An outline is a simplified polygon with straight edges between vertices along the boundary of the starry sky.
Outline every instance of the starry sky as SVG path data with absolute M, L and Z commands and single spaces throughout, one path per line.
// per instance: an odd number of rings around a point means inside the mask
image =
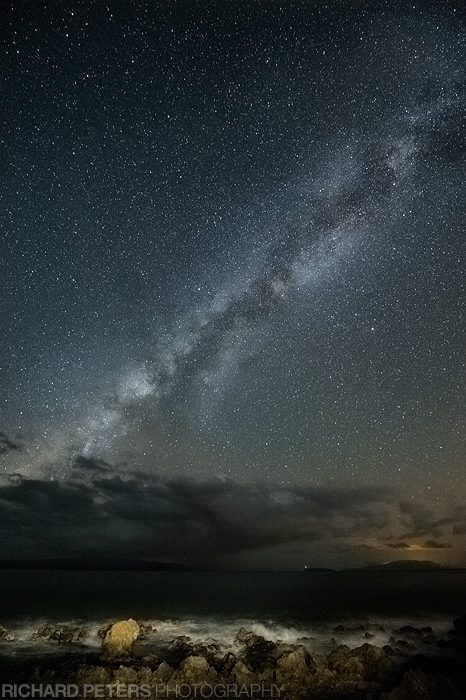
M 466 533 L 464 442 L 464 254 L 466 122 L 466 12 L 462 2 L 213 0 L 14 1 L 3 5 L 1 27 L 1 249 L 0 528 L 3 556 L 130 552 L 163 560 L 249 566 L 347 565 L 407 557 L 464 564 Z

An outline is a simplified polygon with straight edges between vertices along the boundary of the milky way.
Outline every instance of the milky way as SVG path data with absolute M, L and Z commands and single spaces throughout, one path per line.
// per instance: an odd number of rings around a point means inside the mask
M 21 3 L 8 10 L 1 37 L 5 68 L 2 73 L 4 240 L 2 298 L 2 402 L 0 456 L 5 483 L 15 474 L 41 482 L 92 484 L 94 478 L 152 479 L 230 479 L 241 485 L 264 483 L 272 504 L 277 493 L 293 506 L 298 488 L 337 489 L 376 487 L 386 500 L 386 509 L 371 501 L 384 523 L 384 549 L 393 537 L 416 531 L 414 546 L 464 535 L 458 494 L 464 494 L 464 272 L 465 48 L 464 9 L 458 4 L 384 2 L 307 4 L 217 3 L 211 7 L 137 2 L 119 5 L 77 2 L 46 9 Z M 377 519 L 371 512 L 357 551 L 371 551 Z M 426 539 L 406 522 L 419 506 L 427 522 Z M 97 498 L 118 509 L 101 484 L 95 486 Z M 232 487 L 231 499 L 244 497 Z

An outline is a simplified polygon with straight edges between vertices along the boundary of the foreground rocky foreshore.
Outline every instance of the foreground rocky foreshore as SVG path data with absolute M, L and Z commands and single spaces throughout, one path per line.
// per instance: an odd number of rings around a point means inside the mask
M 120 621 L 99 630 L 100 649 L 78 653 L 77 649 L 89 632 L 84 627 L 69 625 L 44 625 L 32 632 L 30 639 L 63 647 L 63 654 L 33 656 L 27 660 L 8 654 L 8 647 L 15 641 L 13 632 L 0 626 L 1 661 L 0 678 L 4 688 L 20 683 L 49 688 L 49 697 L 53 697 L 57 683 L 80 689 L 78 697 L 174 697 L 279 697 L 285 700 L 314 699 L 421 700 L 460 700 L 466 698 L 466 614 L 454 620 L 451 631 L 439 638 L 430 627 L 403 626 L 393 631 L 389 644 L 377 646 L 370 641 L 385 629 L 378 625 L 364 625 L 356 627 L 337 626 L 333 628 L 332 649 L 329 653 L 314 653 L 312 637 L 297 639 L 295 643 L 272 641 L 244 628 L 239 629 L 232 644 L 227 645 L 216 640 L 194 641 L 186 636 L 176 637 L 168 644 L 148 654 L 147 640 L 157 640 L 157 629 L 152 625 L 130 619 Z M 339 641 L 349 633 L 359 635 L 363 643 L 353 648 Z

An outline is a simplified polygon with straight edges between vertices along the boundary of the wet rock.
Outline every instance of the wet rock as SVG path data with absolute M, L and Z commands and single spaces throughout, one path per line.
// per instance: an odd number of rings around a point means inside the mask
M 343 645 L 338 645 L 328 656 L 328 663 L 330 668 L 332 666 L 331 665 L 333 661 L 343 657 L 347 653 L 350 651 L 350 647 L 346 645 L 342 644 Z
M 106 657 L 115 657 L 115 658 L 129 654 L 131 651 L 134 643 L 138 637 L 140 630 L 138 623 L 134 619 L 130 619 L 114 623 L 107 632 L 103 641 L 103 652 Z
M 77 685 L 82 686 L 88 684 L 106 684 L 110 682 L 111 678 L 111 673 L 105 668 L 101 666 L 97 666 L 81 665 L 78 670 L 74 679 L 74 681 Z
M 103 640 L 105 637 L 108 631 L 111 629 L 112 625 L 113 624 L 109 624 L 105 627 L 101 628 L 98 629 L 97 634 L 98 637 Z
M 224 677 L 228 677 L 231 673 L 237 661 L 237 658 L 233 652 L 229 652 L 220 658 L 216 658 L 213 664 L 218 673 L 223 675 Z
M 451 680 L 440 674 L 427 674 L 420 670 L 409 670 L 404 675 L 401 684 L 389 693 L 381 696 L 381 700 L 460 700 L 464 697 Z
M 36 630 L 32 635 L 32 640 L 41 639 L 49 641 L 53 641 L 66 644 L 81 641 L 87 636 L 87 631 L 85 628 L 63 625 L 54 626 L 52 625 L 44 625 Z
M 179 668 L 175 672 L 171 678 L 171 682 L 181 684 L 186 684 L 191 685 L 197 683 L 204 683 L 213 682 L 217 679 L 217 674 L 215 670 L 209 666 L 209 664 L 203 656 L 188 656 L 181 664 Z
M 417 628 L 410 625 L 405 625 L 394 631 L 396 635 L 399 634 L 406 637 L 419 638 L 423 639 L 432 637 L 434 635 L 432 627 L 428 626 Z
M 246 685 L 252 683 L 253 675 L 250 669 L 241 661 L 237 661 L 232 670 L 231 674 L 233 679 L 237 685 Z
M 268 666 L 273 665 L 276 646 L 274 642 L 265 640 L 264 637 L 256 636 L 254 640 L 248 643 L 246 651 L 243 658 L 249 667 L 256 671 L 264 669 Z
M 156 654 L 151 653 L 144 656 L 141 660 L 142 664 L 154 670 L 155 669 L 159 666 L 160 660 Z
M 138 620 L 137 622 L 139 626 L 139 634 L 138 639 L 145 640 L 149 638 L 149 637 L 157 632 L 157 628 L 150 624 Z
M 14 641 L 14 636 L 10 634 L 6 628 L 2 626 L 0 626 L 0 643 L 3 642 L 7 642 Z
M 138 671 L 132 667 L 121 665 L 117 668 L 112 671 L 112 681 L 126 685 L 139 684 L 140 680 Z M 150 672 L 150 680 L 152 679 L 152 675 Z
M 195 656 L 194 646 L 189 636 L 179 636 L 172 640 L 170 643 L 168 651 L 168 657 L 169 661 L 172 666 L 179 666 L 181 662 L 189 656 Z
M 363 625 L 359 626 L 348 627 L 341 624 L 338 624 L 332 631 L 336 634 L 348 634 L 358 632 L 362 632 L 366 631 L 366 629 Z
M 238 647 L 242 648 L 241 653 L 243 660 L 252 670 L 257 671 L 261 669 L 264 670 L 271 665 L 273 665 L 274 658 L 277 654 L 278 647 L 274 642 L 266 640 L 265 638 L 243 628 L 241 628 L 234 639 L 234 644 Z
M 416 647 L 411 643 L 405 640 L 401 639 L 397 639 L 393 637 L 391 637 L 389 641 L 390 645 L 400 650 L 408 652 L 411 651 L 415 651 Z
M 332 653 L 328 658 L 328 662 L 329 668 L 342 675 L 360 676 L 365 681 L 378 682 L 383 680 L 389 676 L 395 665 L 395 657 L 385 650 L 370 644 L 366 643 L 361 646 L 351 650 L 345 651 L 340 649 Z
M 170 679 L 174 672 L 173 668 L 165 662 L 162 662 L 158 667 L 152 674 L 153 682 L 158 683 L 166 683 Z
M 358 634 L 365 635 L 379 633 L 385 633 L 385 628 L 378 624 L 374 623 L 367 623 L 369 624 L 354 626 L 345 626 L 341 624 L 337 625 L 332 632 L 338 635 L 349 634 Z
M 198 656 L 203 656 L 208 659 L 214 659 L 221 651 L 221 645 L 218 643 L 213 641 L 208 643 L 197 643 L 192 645 L 193 655 Z
M 235 637 L 233 641 L 234 645 L 239 646 L 243 645 L 248 646 L 258 637 L 254 632 L 245 629 L 247 628 L 241 627 Z
M 309 653 L 302 645 L 293 650 L 287 652 L 278 658 L 276 663 L 277 671 L 276 678 L 278 682 L 284 685 L 289 689 L 292 688 L 296 690 L 302 689 L 309 685 L 309 676 L 316 671 L 316 667 Z

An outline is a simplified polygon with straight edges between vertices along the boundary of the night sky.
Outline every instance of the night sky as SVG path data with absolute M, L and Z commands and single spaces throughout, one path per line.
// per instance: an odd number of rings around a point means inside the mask
M 466 487 L 464 457 L 466 55 L 465 6 L 460 2 L 351 2 L 139 0 L 2 2 L 0 30 L 1 222 L 0 556 L 28 557 L 103 553 L 230 566 L 347 566 L 405 558 L 466 565 Z

